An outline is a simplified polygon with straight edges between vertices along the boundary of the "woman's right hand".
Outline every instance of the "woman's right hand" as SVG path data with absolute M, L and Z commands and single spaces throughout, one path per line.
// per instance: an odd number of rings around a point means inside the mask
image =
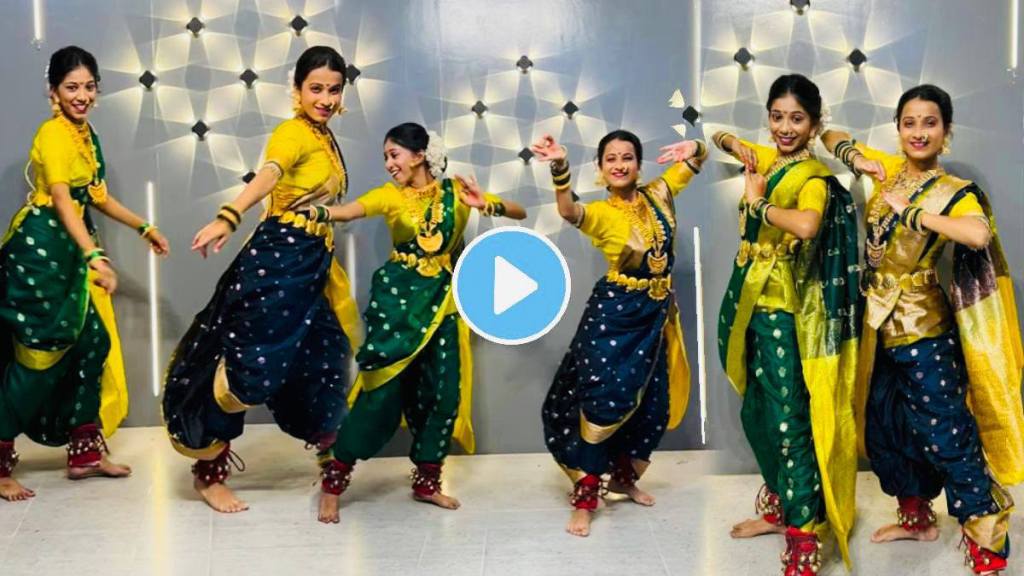
M 113 294 L 116 290 L 118 281 L 116 273 L 108 261 L 100 259 L 95 259 L 88 265 L 96 274 L 93 283 L 103 289 L 109 294 Z
M 854 168 L 862 174 L 866 174 L 880 182 L 885 181 L 886 177 L 885 169 L 882 163 L 876 160 L 872 160 L 861 154 L 858 154 L 853 161 Z
M 230 237 L 233 231 L 227 222 L 218 218 L 199 230 L 192 241 L 191 250 L 199 252 L 205 259 L 208 254 L 208 249 L 212 243 L 213 253 L 219 253 L 220 250 Z
M 758 162 L 756 152 L 751 148 L 741 143 L 738 138 L 734 138 L 732 145 L 732 155 L 741 161 L 748 173 L 752 173 L 756 172 Z
M 540 162 L 560 162 L 565 160 L 567 155 L 564 147 L 557 143 L 551 135 L 545 135 L 530 146 L 530 150 Z

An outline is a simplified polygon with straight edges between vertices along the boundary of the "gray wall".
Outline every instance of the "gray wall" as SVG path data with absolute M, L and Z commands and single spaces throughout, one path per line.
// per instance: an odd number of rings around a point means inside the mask
M 110 163 L 111 190 L 131 208 L 145 213 L 147 181 L 154 183 L 156 219 L 173 243 L 174 256 L 160 263 L 158 280 L 159 370 L 241 242 L 237 237 L 223 254 L 206 261 L 186 251 L 191 235 L 241 188 L 240 176 L 257 165 L 268 133 L 289 111 L 285 76 L 307 44 L 334 44 L 363 74 L 344 96 L 349 113 L 332 125 L 342 139 L 354 196 L 386 180 L 379 144 L 387 128 L 404 121 L 418 121 L 446 136 L 454 173 L 474 172 L 487 189 L 525 204 L 531 216 L 523 223 L 549 236 L 564 252 L 573 271 L 573 295 L 564 320 L 540 341 L 511 349 L 475 339 L 475 422 L 480 452 L 542 451 L 539 408 L 551 377 L 575 329 L 592 284 L 606 268 L 596 249 L 557 218 L 545 166 L 525 166 L 515 155 L 534 138 L 549 131 L 568 145 L 584 201 L 599 198 L 590 162 L 599 137 L 619 126 L 638 132 L 652 161 L 658 147 L 679 139 L 672 126 L 685 123 L 667 101 L 676 89 L 704 113 L 703 124 L 732 126 L 753 139 L 764 124 L 763 99 L 773 77 L 789 69 L 812 75 L 823 87 L 837 125 L 853 126 L 857 137 L 892 150 L 891 105 L 901 90 L 925 79 L 948 88 L 956 99 L 957 135 L 951 160 L 959 174 L 977 178 L 995 199 L 1020 298 L 1022 93 L 1008 73 L 1009 1 L 977 3 L 918 0 L 896 3 L 815 0 L 807 16 L 794 16 L 785 0 L 734 2 L 652 0 L 630 3 L 595 0 L 338 0 L 258 2 L 254 0 L 53 0 L 47 1 L 43 50 L 32 48 L 32 1 L 10 2 L 0 26 L 1 70 L 6 79 L 0 145 L 0 219 L 7 220 L 25 196 L 21 173 L 33 132 L 47 114 L 42 73 L 50 51 L 74 42 L 96 53 L 102 68 L 104 97 L 93 117 Z M 675 277 L 691 361 L 697 369 L 692 227 L 702 228 L 710 417 L 708 431 L 713 445 L 726 449 L 732 469 L 750 469 L 752 463 L 737 424 L 738 402 L 721 372 L 714 343 L 714 320 L 737 241 L 733 213 L 740 189 L 731 164 L 715 161 L 677 200 L 680 220 Z M 131 426 L 159 423 L 151 356 L 148 259 L 134 232 L 107 224 L 102 231 L 123 279 L 116 301 L 132 396 Z M 355 274 L 357 298 L 365 304 L 369 275 L 390 251 L 382 222 L 353 224 L 339 240 L 338 256 Z M 700 448 L 696 376 L 689 413 L 681 428 L 666 435 L 663 448 Z M 856 45 L 871 59 L 861 74 L 851 72 L 842 57 Z M 750 72 L 739 72 L 730 56 L 744 44 L 758 57 Z M 244 90 L 236 76 L 248 66 L 261 76 L 254 91 Z M 214 129 L 205 142 L 198 142 L 188 129 L 201 117 Z M 285 23 L 300 12 L 311 24 L 300 38 L 291 33 Z M 143 91 L 136 79 L 147 68 L 160 78 L 153 92 Z M 182 27 L 195 14 L 208 26 L 195 40 Z M 530 55 L 536 66 L 524 77 L 513 66 L 521 54 Z M 490 113 L 479 121 L 468 110 L 478 98 L 488 103 Z M 558 111 L 570 98 L 582 109 L 571 122 Z M 402 433 L 388 453 L 401 453 L 406 445 Z M 468 237 L 493 225 L 471 222 Z M 267 414 L 254 410 L 251 420 L 265 422 Z M 648 161 L 644 172 L 654 176 L 659 168 Z M 700 136 L 700 122 L 686 134 Z

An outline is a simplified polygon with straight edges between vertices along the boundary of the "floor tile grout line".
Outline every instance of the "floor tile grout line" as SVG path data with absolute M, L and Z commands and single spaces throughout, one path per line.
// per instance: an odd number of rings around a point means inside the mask
M 424 534 L 420 552 L 418 557 L 416 566 L 418 572 L 422 564 L 423 558 L 426 552 L 427 545 L 429 538 L 429 534 Z
M 485 526 L 484 533 L 484 537 L 483 548 L 481 556 L 480 576 L 484 576 L 486 570 L 487 548 L 489 536 L 490 528 Z
M 670 576 L 670 574 L 665 556 L 661 549 L 661 545 L 657 538 L 653 524 L 648 518 L 646 522 L 657 552 L 660 559 L 666 576 Z

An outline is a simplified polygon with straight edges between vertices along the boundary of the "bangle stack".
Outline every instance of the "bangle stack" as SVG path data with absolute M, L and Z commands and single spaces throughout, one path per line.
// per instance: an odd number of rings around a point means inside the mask
M 322 204 L 318 204 L 309 207 L 309 218 L 315 222 L 320 223 L 325 223 L 330 221 L 330 214 L 327 206 Z
M 856 140 L 844 140 L 836 145 L 833 154 L 838 159 L 852 171 L 856 178 L 861 176 L 860 171 L 855 168 L 854 161 L 859 157 L 864 155 L 856 147 Z
M 491 202 L 489 200 L 481 210 L 481 212 L 484 216 L 493 217 L 501 217 L 505 215 L 506 211 L 505 205 L 499 201 Z
M 571 190 L 571 175 L 568 160 L 563 160 L 551 163 L 551 174 L 556 193 L 561 193 Z
M 236 231 L 241 222 L 242 216 L 241 212 L 229 203 L 222 204 L 216 216 L 216 218 L 225 222 L 228 224 L 232 231 Z
M 150 240 L 149 236 L 154 232 L 158 230 L 156 226 L 148 222 L 143 222 L 137 229 L 139 236 L 145 239 Z
M 762 197 L 756 200 L 749 208 L 749 213 L 755 218 L 767 225 L 772 225 L 767 219 L 767 213 L 768 209 L 776 206 L 764 198 Z
M 110 258 L 106 256 L 105 250 L 101 248 L 96 248 L 86 253 L 85 258 L 87 265 L 91 265 L 95 261 L 101 261 L 110 262 Z
M 925 232 L 922 221 L 922 218 L 925 213 L 924 209 L 916 206 L 909 206 L 900 213 L 900 222 L 906 227 L 916 232 L 921 233 Z
M 721 150 L 731 153 L 733 150 L 725 145 L 725 140 L 730 137 L 734 136 L 728 132 L 721 131 L 714 134 L 712 138 L 713 143 Z

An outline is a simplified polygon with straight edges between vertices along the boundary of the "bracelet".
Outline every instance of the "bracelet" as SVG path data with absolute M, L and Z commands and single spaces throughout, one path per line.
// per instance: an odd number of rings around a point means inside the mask
M 109 259 L 106 255 L 105 250 L 101 248 L 96 248 L 85 254 L 85 259 L 87 264 L 88 264 L 97 259 L 103 259 L 109 262 Z
M 701 140 L 695 140 L 696 148 L 695 154 L 695 158 L 703 159 L 707 155 L 708 151 L 706 144 Z
M 230 203 L 225 203 L 220 206 L 220 210 L 225 210 L 231 213 L 237 218 L 241 220 L 242 216 L 241 212 Z
M 319 223 L 330 222 L 330 214 L 326 205 L 318 204 L 309 207 L 309 217 L 315 222 Z
M 754 203 L 749 206 L 749 212 L 754 218 L 759 220 L 763 220 L 763 211 L 768 203 L 768 200 L 762 197 L 754 201 Z
M 733 150 L 725 145 L 725 139 L 731 137 L 735 137 L 730 133 L 722 131 L 715 133 L 712 137 L 712 142 L 720 149 L 726 152 L 731 153 Z
M 761 221 L 765 224 L 770 226 L 772 225 L 767 218 L 768 209 L 776 206 L 775 205 L 767 201 L 761 207 L 759 216 Z
M 566 184 L 560 185 L 555 186 L 555 190 L 556 194 L 567 192 L 571 190 L 571 184 L 567 183 Z
M 491 217 L 495 216 L 500 217 L 505 215 L 506 211 L 506 207 L 501 201 L 497 201 L 495 202 L 486 202 L 484 207 L 481 209 L 481 213 L 485 216 Z
M 911 223 L 914 230 L 920 233 L 925 233 L 926 231 L 923 225 L 923 215 L 927 212 L 922 208 L 918 207 L 913 215 Z
M 853 165 L 856 158 L 864 155 L 856 147 L 856 140 L 844 140 L 836 145 L 833 154 L 838 159 L 851 170 L 856 177 L 861 177 L 861 172 Z
M 137 227 L 137 232 L 141 237 L 145 237 L 154 226 L 148 222 L 144 222 Z
M 230 227 L 232 232 L 236 231 L 238 227 L 238 223 L 233 220 L 224 212 L 220 212 L 216 215 L 216 219 L 226 222 Z

